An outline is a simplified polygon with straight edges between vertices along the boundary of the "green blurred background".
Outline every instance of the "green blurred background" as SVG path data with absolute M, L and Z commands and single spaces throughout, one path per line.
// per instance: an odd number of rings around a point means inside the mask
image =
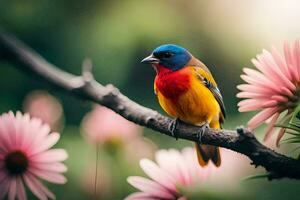
M 228 112 L 228 117 L 224 128 L 234 128 L 238 125 L 245 124 L 252 114 L 238 114 L 236 105 L 238 100 L 235 96 L 237 92 L 236 85 L 241 83 L 240 76 L 243 67 L 251 65 L 250 60 L 264 48 L 269 49 L 272 44 L 281 49 L 284 40 L 293 41 L 299 38 L 300 30 L 300 5 L 299 1 L 254 0 L 250 1 L 228 0 L 224 1 L 176 0 L 128 0 L 124 1 L 108 0 L 89 0 L 85 1 L 63 0 L 0 0 L 0 25 L 14 34 L 38 52 L 50 62 L 65 70 L 76 74 L 80 74 L 82 61 L 87 57 L 92 59 L 94 76 L 100 82 L 104 84 L 111 83 L 118 87 L 125 95 L 141 104 L 162 112 L 153 93 L 153 81 L 155 74 L 153 68 L 139 64 L 140 60 L 151 52 L 153 48 L 164 43 L 175 43 L 184 46 L 205 63 L 211 70 L 220 86 Z M 5 60 L 0 60 L 0 112 L 22 110 L 24 98 L 32 90 L 46 90 L 52 95 L 59 99 L 63 106 L 64 112 L 64 127 L 61 131 L 62 137 L 58 145 L 67 149 L 70 157 L 66 163 L 69 169 L 67 173 L 68 183 L 62 186 L 49 185 L 59 199 L 87 199 L 92 198 L 80 182 L 81 171 L 89 162 L 92 166 L 95 162 L 95 149 L 82 138 L 79 127 L 82 119 L 91 108 L 91 104 L 59 91 L 42 81 L 31 78 L 28 74 L 23 74 Z M 290 180 L 282 180 L 269 182 L 265 180 L 253 180 L 251 181 L 241 181 L 238 188 L 233 191 L 221 191 L 202 188 L 199 192 L 198 199 L 300 199 L 300 182 Z M 121 199 L 135 190 L 127 184 L 126 177 L 132 175 L 143 174 L 137 163 L 124 163 L 122 156 L 118 152 L 108 153 L 103 150 L 100 154 L 100 162 L 106 163 L 110 172 L 105 172 L 111 179 L 109 189 L 98 199 Z M 154 142 L 156 149 L 165 148 L 181 148 L 191 143 L 183 141 L 177 141 L 165 136 L 153 134 L 151 130 L 146 129 L 143 134 Z M 297 155 L 287 147 L 283 145 L 281 150 L 290 155 Z M 219 179 L 224 182 L 224 187 L 230 184 L 230 180 Z M 248 175 L 255 173 L 249 171 Z

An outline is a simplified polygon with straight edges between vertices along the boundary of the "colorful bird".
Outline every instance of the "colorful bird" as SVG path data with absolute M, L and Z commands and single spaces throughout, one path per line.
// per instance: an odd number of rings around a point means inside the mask
M 156 72 L 156 75 L 154 83 L 154 91 L 158 98 L 159 103 L 166 113 L 175 118 L 174 125 L 171 130 L 174 135 L 174 128 L 179 121 L 182 121 L 186 123 L 201 126 L 199 137 L 200 141 L 201 139 L 201 135 L 208 124 L 210 128 L 221 129 L 221 124 L 225 118 L 225 108 L 222 96 L 212 75 L 207 67 L 184 48 L 177 45 L 169 44 L 158 46 L 151 54 L 140 62 L 145 63 L 152 64 Z M 201 166 L 207 165 L 210 159 L 216 166 L 220 166 L 221 162 L 220 152 L 218 147 L 207 145 L 200 145 L 201 141 L 196 145 L 198 161 Z

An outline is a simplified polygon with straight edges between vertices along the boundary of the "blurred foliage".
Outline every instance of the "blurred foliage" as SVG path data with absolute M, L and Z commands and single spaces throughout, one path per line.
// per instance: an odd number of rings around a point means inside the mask
M 104 84 L 111 83 L 120 88 L 122 92 L 141 104 L 161 111 L 153 93 L 153 87 L 154 71 L 148 66 L 141 65 L 140 60 L 151 52 L 153 48 L 163 43 L 177 43 L 187 48 L 210 68 L 220 86 L 228 112 L 228 117 L 225 128 L 234 128 L 240 124 L 245 124 L 252 114 L 238 114 L 236 107 L 236 85 L 241 82 L 239 76 L 243 66 L 251 66 L 250 59 L 263 48 L 269 48 L 270 44 L 280 45 L 286 40 L 294 40 L 299 36 L 300 28 L 295 19 L 300 16 L 299 5 L 298 1 L 279 1 L 263 0 L 247 1 L 229 0 L 225 1 L 169 0 L 162 1 L 132 0 L 121 1 L 95 0 L 80 1 L 68 0 L 0 0 L 0 25 L 12 32 L 51 62 L 65 70 L 78 74 L 81 70 L 81 64 L 84 58 L 88 57 L 93 60 L 95 78 Z M 0 59 L 0 88 L 2 92 L 0 98 L 0 112 L 21 110 L 24 98 L 32 90 L 47 90 L 62 102 L 65 115 L 65 125 L 59 145 L 68 150 L 70 159 L 66 163 L 69 169 L 67 173 L 68 183 L 63 186 L 48 185 L 60 199 L 86 199 L 91 197 L 82 189 L 80 177 L 82 171 L 88 164 L 95 165 L 95 149 L 86 143 L 79 133 L 79 126 L 84 114 L 91 109 L 90 103 L 81 100 L 53 88 L 43 81 L 35 79 L 28 74 L 21 73 L 6 61 Z M 226 194 L 205 188 L 199 190 L 198 198 L 205 199 L 298 199 L 300 182 L 287 180 L 269 182 L 264 180 L 255 180 L 241 183 L 239 190 Z M 135 190 L 126 183 L 126 176 L 142 174 L 137 163 L 126 163 L 120 153 L 113 154 L 100 150 L 100 162 L 105 163 L 109 169 L 107 173 L 112 179 L 112 189 L 101 199 L 121 199 Z M 184 141 L 175 141 L 166 136 L 154 134 L 149 130 L 145 130 L 145 136 L 151 139 L 160 148 L 180 148 L 191 143 Z M 290 153 L 290 148 L 283 146 L 281 151 Z

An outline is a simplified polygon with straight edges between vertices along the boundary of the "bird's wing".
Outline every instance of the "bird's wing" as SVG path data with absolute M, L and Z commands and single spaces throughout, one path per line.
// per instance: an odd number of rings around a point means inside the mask
M 218 103 L 220 107 L 221 111 L 221 122 L 223 122 L 226 116 L 226 111 L 224 102 L 220 91 L 212 75 L 207 67 L 200 61 L 196 59 L 195 60 L 193 63 L 189 63 L 189 66 L 192 66 L 194 69 L 199 80 L 202 81 L 205 86 L 211 91 Z

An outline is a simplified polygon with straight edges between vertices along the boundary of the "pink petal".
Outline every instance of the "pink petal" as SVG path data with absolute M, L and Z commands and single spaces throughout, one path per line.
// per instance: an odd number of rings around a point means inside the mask
M 268 97 L 268 95 L 261 93 L 245 92 L 239 92 L 236 96 L 239 98 L 253 98 L 262 99 Z
M 203 168 L 200 168 L 197 159 L 197 157 L 195 149 L 190 147 L 186 147 L 182 150 L 182 154 L 185 161 L 186 167 L 187 167 L 190 174 L 192 178 L 190 185 L 191 184 L 196 180 L 196 181 L 201 178 L 199 175 L 200 170 L 198 170 Z
M 290 97 L 294 96 L 293 92 L 287 88 L 285 87 L 280 87 L 280 89 L 281 93 L 289 97 Z
M 270 79 L 268 75 L 260 73 L 260 72 L 253 69 L 251 69 L 245 68 L 244 71 L 246 73 L 254 79 L 257 79 L 258 83 L 256 84 L 259 85 L 263 87 L 267 87 L 269 89 L 273 90 L 275 92 L 280 92 L 280 90 L 278 86 L 278 82 L 274 82 L 274 80 Z M 293 83 L 291 86 L 294 87 Z M 275 81 L 277 81 L 276 79 Z
M 24 173 L 24 180 L 27 185 L 29 188 L 39 199 L 44 200 L 44 199 L 47 200 L 47 196 L 52 199 L 55 199 L 55 195 L 51 192 L 38 180 L 32 175 L 30 173 L 26 173 L 25 175 Z
M 63 164 L 58 162 L 56 163 L 32 163 L 32 165 L 30 167 L 34 170 L 39 170 L 53 172 L 62 173 L 67 171 L 67 167 Z
M 274 72 L 273 68 L 267 65 L 264 59 L 266 59 L 265 58 L 264 54 L 262 54 L 257 56 L 258 58 L 258 60 L 254 59 L 252 59 L 252 63 L 261 71 L 266 75 L 267 79 L 271 80 L 274 84 L 279 85 L 290 85 L 289 83 L 285 84 L 285 81 L 280 78 L 276 72 Z M 292 87 L 294 86 L 291 82 Z M 289 81 L 288 78 L 287 80 Z
M 258 99 L 247 99 L 240 101 L 238 104 L 238 106 L 243 106 L 256 104 L 260 104 L 264 103 L 264 100 Z
M 7 121 L 6 125 L 8 133 L 10 137 L 11 143 L 13 146 L 10 147 L 13 148 L 16 146 L 17 142 L 17 133 L 15 123 L 16 121 L 14 116 L 11 112 L 8 118 L 6 118 L 6 123 Z
M 10 137 L 10 130 L 7 128 L 9 122 L 8 123 L 6 118 L 9 116 L 7 114 L 3 114 L 1 118 L 0 125 L 0 133 L 1 133 L 0 135 L 1 139 L 0 141 L 2 149 L 6 151 L 9 151 L 13 145 L 13 142 Z
M 173 156 L 170 156 L 169 151 L 165 150 L 159 150 L 158 152 L 157 150 L 155 157 L 157 162 L 160 167 L 161 168 L 168 172 L 169 172 L 170 175 L 176 179 L 176 181 L 180 180 L 181 178 L 180 174 L 178 173 L 178 169 L 176 165 L 174 164 L 175 160 L 174 160 Z
M 291 76 L 289 70 L 285 61 L 276 48 L 272 47 L 271 52 L 274 59 L 278 66 L 280 66 L 281 71 L 283 72 L 285 76 L 287 76 L 290 81 L 292 77 Z
M 251 111 L 263 108 L 266 108 L 273 107 L 278 105 L 278 102 L 274 100 L 269 100 L 255 99 L 245 99 L 247 100 L 243 100 L 238 103 L 239 108 L 239 112 L 244 112 Z
M 0 199 L 3 199 L 4 197 L 7 193 L 9 189 L 11 179 L 8 177 L 4 178 L 6 179 L 1 180 L 0 185 Z
M 264 123 L 265 120 L 269 118 L 278 111 L 279 111 L 279 108 L 275 107 L 277 108 L 268 108 L 263 110 L 257 114 L 253 117 L 252 118 L 248 123 L 249 130 L 250 129 L 254 129 L 263 123 Z
M 267 88 L 275 91 L 279 91 L 278 87 L 276 87 L 276 85 L 264 76 L 260 74 L 258 77 L 257 75 L 255 76 L 241 75 L 241 78 L 246 82 L 252 85 L 254 85 L 260 87 L 267 87 Z M 260 73 L 258 72 L 257 72 L 258 74 Z
M 163 170 L 157 166 L 154 162 L 147 159 L 143 159 L 140 161 L 140 165 L 141 167 L 147 175 L 155 181 L 159 183 L 169 189 L 175 192 L 177 192 L 176 183 L 175 179 L 168 174 L 168 172 Z
M 16 196 L 17 188 L 16 178 L 12 178 L 10 182 L 8 194 L 8 199 L 10 200 L 14 200 Z
M 298 75 L 297 78 L 298 83 L 300 80 L 300 47 L 299 40 L 297 40 L 294 45 L 294 55 L 296 62 L 297 74 L 295 75 Z
M 68 155 L 66 151 L 63 149 L 50 149 L 50 150 L 43 152 L 40 153 L 32 156 L 30 158 L 32 162 L 43 163 L 47 163 L 63 161 L 66 159 L 67 159 Z
M 174 160 L 173 164 L 177 167 L 177 172 L 180 176 L 180 179 L 178 180 L 178 184 L 187 185 L 188 182 L 190 182 L 191 178 L 189 175 L 188 169 L 187 168 L 184 164 L 184 160 L 185 161 L 181 154 L 177 150 L 173 149 L 171 149 L 170 148 L 169 153 L 174 159 Z
M 48 124 L 42 124 L 41 120 L 40 119 L 32 118 L 31 121 L 33 124 L 33 130 L 30 130 L 34 133 L 35 133 L 33 137 L 30 142 L 27 143 L 26 150 L 30 152 L 31 148 L 37 146 L 44 143 L 45 139 L 50 132 L 50 128 Z
M 260 85 L 261 82 L 260 82 L 256 79 L 253 77 L 242 74 L 240 77 L 242 78 L 240 79 L 242 79 L 246 82 L 250 84 L 259 85 Z
M 242 100 L 242 101 L 238 103 L 239 108 L 239 112 L 244 112 L 256 110 L 261 109 L 263 105 L 263 101 L 262 100 L 252 99 L 245 99 L 247 100 Z
M 26 175 L 24 175 L 24 180 L 27 185 L 34 195 L 38 197 L 39 199 L 43 200 L 47 200 L 47 196 L 46 195 L 43 191 L 40 186 L 41 186 L 41 183 L 36 179 L 32 176 Z
M 29 169 L 30 172 L 35 175 L 43 179 L 48 181 L 49 182 L 55 183 L 58 184 L 63 184 L 67 182 L 66 178 L 62 175 L 58 173 L 51 172 L 43 170 L 35 170 Z
M 20 149 L 26 149 L 29 144 L 30 143 L 31 143 L 34 136 L 34 132 L 31 129 L 34 127 L 31 127 L 31 121 L 29 114 L 25 113 L 22 118 L 20 127 L 18 127 L 17 131 L 20 133 L 22 133 L 22 136 L 19 137 L 19 141 Z
M 31 151 L 31 155 L 34 154 L 44 151 L 50 148 L 54 145 L 56 144 L 60 137 L 60 134 L 56 133 L 52 133 L 50 134 L 46 137 L 45 137 L 43 141 L 40 145 L 36 145 L 36 147 L 32 150 Z
M 247 68 L 243 68 L 244 73 L 253 79 L 257 79 L 260 82 L 264 84 L 262 85 L 267 85 L 271 88 L 277 89 L 276 88 L 275 86 L 274 88 L 274 83 L 265 76 L 265 75 L 258 71 L 253 69 Z
M 168 152 L 168 151 L 163 149 L 158 151 L 157 151 L 155 155 L 155 159 L 157 162 L 160 168 L 165 169 L 163 170 L 167 171 L 174 166 L 169 162 L 166 162 L 166 159 L 167 161 L 169 157 Z
M 16 143 L 15 145 L 19 147 L 20 147 L 23 137 L 22 136 L 23 132 L 19 130 L 22 129 L 22 120 L 23 116 L 19 111 L 16 113 L 15 120 L 14 119 L 15 123 L 16 135 L 17 138 Z
M 127 178 L 128 183 L 129 183 L 136 188 L 150 195 L 157 197 L 168 199 L 173 199 L 174 197 L 170 191 L 163 187 L 159 184 L 155 182 L 145 178 L 136 176 L 132 176 Z
M 17 180 L 17 196 L 19 200 L 27 200 L 27 198 L 23 182 L 22 181 L 22 180 L 20 176 Z
M 271 96 L 271 99 L 277 101 L 279 103 L 281 103 L 288 102 L 288 98 L 283 96 L 278 95 L 275 95 Z
M 295 73 L 294 75 L 295 81 L 298 81 L 298 71 L 297 67 L 298 69 L 297 64 L 297 55 L 295 54 L 296 52 L 295 46 L 292 44 L 290 47 L 291 64 L 289 67 L 293 68 L 292 69 Z
M 278 112 L 274 114 L 270 122 L 269 123 L 265 134 L 264 141 L 267 141 L 270 137 L 271 136 L 274 129 L 274 125 L 279 117 L 280 116 L 280 112 L 279 114 Z
M 42 125 L 42 123 L 40 119 L 35 118 L 31 118 L 29 122 L 24 121 L 24 127 L 28 127 L 27 131 L 26 129 L 26 134 L 22 134 L 24 135 L 24 138 L 22 142 L 22 150 L 23 148 L 26 152 L 30 152 L 32 146 L 38 145 L 41 143 L 36 143 L 36 140 L 39 138 L 43 138 L 50 132 L 50 128 L 45 125 Z M 25 133 L 24 131 L 23 133 Z
M 269 76 L 274 74 L 271 73 L 273 73 L 262 61 L 262 55 L 260 54 L 261 55 L 257 55 L 257 59 L 253 58 L 252 60 L 251 58 L 251 61 L 255 67 L 261 71 L 265 76 L 269 78 L 269 80 L 270 80 L 275 83 L 279 81 L 280 81 L 282 80 L 278 80 L 277 77 Z
M 273 94 L 274 92 L 273 90 L 263 87 L 256 86 L 247 84 L 240 84 L 242 85 L 238 85 L 237 88 L 238 89 L 242 91 L 248 92 L 261 93 Z
M 278 102 L 274 100 L 270 100 L 268 101 L 267 101 L 262 104 L 262 108 L 266 108 L 273 107 L 278 105 Z
M 133 193 L 126 197 L 124 200 L 153 200 L 157 199 L 158 200 L 158 198 L 156 198 L 146 193 L 140 192 L 135 192 L 137 193 Z
M 0 185 L 1 187 L 1 182 L 8 177 L 8 174 L 6 173 L 4 168 L 1 168 L 0 171 Z
M 286 77 L 282 72 L 277 65 L 273 60 L 272 56 L 269 52 L 264 50 L 262 60 L 266 66 L 270 69 L 272 75 L 277 77 L 277 80 L 280 80 L 281 85 L 283 85 L 287 87 L 292 90 L 295 89 L 295 85 L 291 82 L 291 80 Z M 277 83 L 278 85 L 278 82 Z
M 238 109 L 239 112 L 246 112 L 253 111 L 261 109 L 261 105 L 257 104 L 253 105 L 250 105 L 240 106 Z
M 289 70 L 290 75 L 292 79 L 292 80 L 296 80 L 297 79 L 296 75 L 297 71 L 294 69 L 293 64 L 292 54 L 290 48 L 289 44 L 286 41 L 284 44 L 284 53 L 286 62 Z
M 166 171 L 168 171 L 170 175 L 176 179 L 177 184 L 182 185 L 183 185 L 187 184 L 190 180 L 190 178 L 186 168 L 184 167 L 183 163 L 185 160 L 179 155 L 178 157 L 179 152 L 173 149 L 171 149 L 168 151 L 162 150 L 157 152 L 156 155 L 156 160 L 160 167 Z
M 284 135 L 286 129 L 285 128 L 281 128 L 278 134 L 276 141 L 276 145 L 279 146 L 279 143 L 281 139 Z

